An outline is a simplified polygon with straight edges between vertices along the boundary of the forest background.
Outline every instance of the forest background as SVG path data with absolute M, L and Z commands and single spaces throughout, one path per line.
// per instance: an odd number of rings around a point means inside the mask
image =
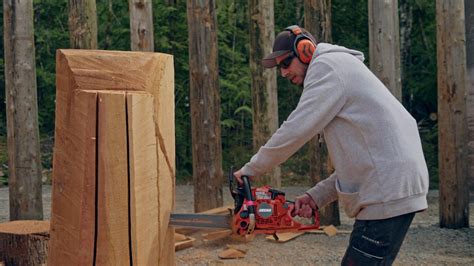
M 247 161 L 253 153 L 252 140 L 251 76 L 249 64 L 249 33 L 248 0 L 217 0 L 216 4 L 217 16 L 219 68 L 219 80 L 221 103 L 221 124 L 224 173 L 231 166 L 239 167 Z M 436 41 L 435 0 L 399 0 L 402 78 L 402 103 L 418 122 L 425 156 L 430 174 L 430 188 L 438 188 L 437 84 L 436 75 Z M 153 0 L 154 47 L 155 51 L 174 55 L 175 73 L 176 163 L 178 182 L 190 182 L 192 177 L 191 128 L 189 94 L 188 31 L 186 16 L 186 0 L 169 1 Z M 54 137 L 55 97 L 55 54 L 57 49 L 69 48 L 68 15 L 67 1 L 47 0 L 34 0 L 34 22 L 38 99 L 42 160 L 47 183 L 50 178 Z M 368 7 L 367 0 L 332 0 L 332 31 L 333 43 L 362 51 L 366 57 L 365 64 L 369 64 Z M 130 25 L 127 1 L 97 0 L 98 38 L 98 49 L 130 51 Z M 6 136 L 6 123 L 3 24 L 2 19 L 0 57 L 0 183 L 8 184 Z M 282 184 L 310 184 L 308 158 L 306 145 L 282 165 Z M 294 23 L 303 26 L 303 0 L 275 0 L 275 33 Z M 278 101 L 279 123 L 283 122 L 298 102 L 301 90 L 279 76 L 278 81 Z

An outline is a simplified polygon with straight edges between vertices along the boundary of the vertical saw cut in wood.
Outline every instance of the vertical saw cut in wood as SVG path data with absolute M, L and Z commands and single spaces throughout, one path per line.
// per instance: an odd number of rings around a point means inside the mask
M 232 168 L 229 173 L 229 189 L 234 201 L 234 210 L 229 209 L 229 213 L 225 215 L 209 214 L 183 214 L 171 213 L 170 226 L 180 227 L 203 228 L 226 229 L 232 229 L 232 232 L 242 236 L 250 234 L 263 234 L 272 235 L 277 239 L 276 233 L 289 232 L 302 232 L 317 229 L 319 228 L 319 217 L 317 213 L 313 211 L 312 224 L 303 224 L 295 220 L 292 215 L 295 205 L 293 201 L 286 200 L 285 193 L 267 186 L 252 188 L 248 176 L 242 176 L 243 184 L 238 184 L 234 186 L 235 179 Z

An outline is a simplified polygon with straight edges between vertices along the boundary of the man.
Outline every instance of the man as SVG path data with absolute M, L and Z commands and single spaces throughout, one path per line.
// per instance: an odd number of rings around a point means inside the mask
M 279 67 L 281 75 L 293 83 L 304 87 L 298 105 L 288 118 L 242 169 L 234 173 L 239 181 L 243 174 L 250 177 L 262 175 L 283 162 L 318 133 L 323 132 L 326 140 L 330 157 L 335 167 L 335 173 L 295 199 L 295 213 L 303 217 L 310 217 L 313 211 L 338 199 L 347 215 L 356 219 L 351 236 L 349 245 L 342 261 L 342 265 L 391 265 L 400 248 L 415 213 L 427 208 L 428 174 L 416 121 L 401 104 L 363 63 L 364 57 L 361 52 L 334 45 L 323 43 L 317 44 L 313 36 L 299 26 L 291 26 L 277 35 L 273 45 L 273 52 L 262 60 L 265 68 Z

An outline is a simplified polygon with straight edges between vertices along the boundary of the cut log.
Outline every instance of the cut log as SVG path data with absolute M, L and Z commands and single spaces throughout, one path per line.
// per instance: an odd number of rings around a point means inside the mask
M 7 265 L 40 265 L 46 263 L 49 240 L 49 229 L 50 225 L 49 221 L 36 221 L 30 220 L 28 221 L 14 221 L 0 224 L 0 261 L 3 261 Z

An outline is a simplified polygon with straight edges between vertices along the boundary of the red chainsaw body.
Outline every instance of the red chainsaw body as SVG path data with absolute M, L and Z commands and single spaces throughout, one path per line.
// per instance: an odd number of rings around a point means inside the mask
M 260 234 L 273 234 L 281 232 L 294 232 L 318 229 L 319 227 L 319 217 L 316 212 L 314 216 L 314 223 L 309 225 L 300 223 L 294 220 L 291 214 L 295 207 L 293 202 L 286 201 L 285 194 L 268 186 L 264 186 L 262 187 L 254 188 L 250 189 L 254 199 L 256 200 L 252 201 L 244 198 L 241 208 L 233 215 L 232 228 L 234 232 L 240 235 L 243 235 L 251 233 Z M 249 206 L 254 206 L 255 225 L 253 231 L 249 232 L 248 230 L 251 220 L 249 213 Z

